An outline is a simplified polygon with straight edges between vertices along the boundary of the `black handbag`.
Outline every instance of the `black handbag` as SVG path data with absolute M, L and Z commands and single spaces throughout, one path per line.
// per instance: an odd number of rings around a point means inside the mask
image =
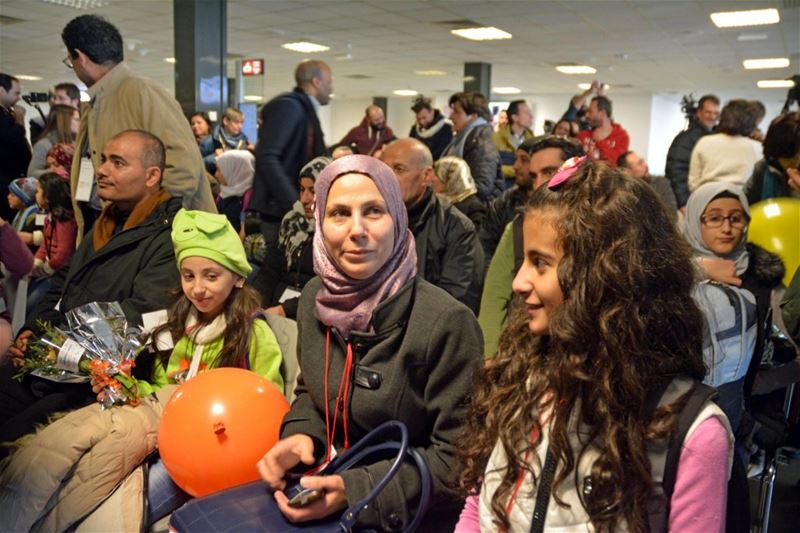
M 280 511 L 269 488 L 261 481 L 253 482 L 190 501 L 171 515 L 170 527 L 180 533 L 228 533 L 262 531 L 273 533 L 336 533 L 352 531 L 360 512 L 370 505 L 397 473 L 406 458 L 412 459 L 418 468 L 421 478 L 421 493 L 417 514 L 405 531 L 409 533 L 415 531 L 420 524 L 430 503 L 432 480 L 426 461 L 417 450 L 408 446 L 408 433 L 404 423 L 397 421 L 389 421 L 378 426 L 352 447 L 332 460 L 318 475 L 329 475 L 341 473 L 361 462 L 370 455 L 390 451 L 396 454 L 391 468 L 363 499 L 352 505 L 339 516 L 332 516 L 322 520 L 297 524 L 290 523 Z M 400 432 L 400 441 L 385 441 L 386 435 L 389 431 Z

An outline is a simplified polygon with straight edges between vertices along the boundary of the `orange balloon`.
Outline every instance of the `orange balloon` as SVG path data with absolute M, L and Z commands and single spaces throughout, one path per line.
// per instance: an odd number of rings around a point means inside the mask
M 201 496 L 258 479 L 256 463 L 278 440 L 282 418 L 289 410 L 288 402 L 276 386 L 254 372 L 238 368 L 219 368 L 201 373 L 178 388 L 165 406 L 161 419 L 158 436 L 160 456 L 170 476 L 184 490 L 193 496 Z

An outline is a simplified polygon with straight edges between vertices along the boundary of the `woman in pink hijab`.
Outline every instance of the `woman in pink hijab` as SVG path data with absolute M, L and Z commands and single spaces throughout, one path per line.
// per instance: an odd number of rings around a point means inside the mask
M 463 400 L 470 390 L 473 372 L 482 361 L 482 338 L 477 321 L 469 309 L 442 290 L 417 277 L 417 256 L 398 182 L 389 166 L 370 156 L 354 155 L 341 158 L 327 166 L 315 183 L 316 227 L 314 235 L 314 265 L 317 276 L 304 287 L 298 310 L 300 375 L 293 407 L 283 420 L 280 440 L 257 465 L 264 481 L 275 491 L 275 499 L 282 512 L 292 521 L 306 521 L 340 513 L 349 505 L 363 498 L 388 470 L 392 460 L 380 459 L 333 476 L 306 475 L 301 485 L 323 490 L 323 497 L 303 507 L 290 507 L 283 491 L 287 472 L 307 473 L 354 444 L 368 432 L 387 420 L 400 420 L 408 426 L 410 442 L 426 459 L 434 479 L 431 510 L 423 522 L 425 531 L 450 531 L 458 518 L 458 497 L 448 487 L 452 471 L 455 442 L 464 420 Z M 422 484 L 415 467 L 406 463 L 373 504 L 360 514 L 356 527 L 400 531 L 414 518 Z

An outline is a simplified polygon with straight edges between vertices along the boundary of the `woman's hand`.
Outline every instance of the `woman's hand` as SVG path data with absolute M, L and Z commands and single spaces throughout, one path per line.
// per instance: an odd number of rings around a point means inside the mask
M 18 367 L 22 366 L 24 363 L 25 353 L 27 349 L 28 339 L 33 336 L 33 331 L 29 330 L 25 330 L 20 332 L 13 345 L 9 348 L 8 352 L 14 365 Z
M 97 400 L 100 404 L 106 399 L 107 395 L 106 391 L 104 390 L 104 386 L 101 380 L 96 376 L 91 379 L 92 390 L 97 396 Z
M 710 280 L 737 286 L 741 286 L 742 282 L 740 278 L 736 275 L 736 264 L 734 261 L 718 258 L 701 258 L 700 263 L 706 275 Z
M 264 309 L 264 313 L 269 314 L 273 314 L 281 316 L 286 317 L 285 311 L 281 304 L 275 306 Z
M 30 232 L 18 232 L 18 235 L 24 244 L 31 246 L 34 244 L 33 241 L 33 234 Z
M 787 170 L 788 182 L 788 186 L 795 191 L 800 192 L 800 169 L 791 168 Z
M 306 476 L 300 479 L 301 486 L 305 488 L 323 490 L 324 494 L 320 499 L 303 507 L 292 507 L 288 505 L 288 497 L 281 491 L 276 491 L 274 496 L 279 509 L 290 522 L 302 522 L 324 518 L 346 508 L 348 504 L 343 478 L 337 474 L 328 476 Z
M 301 462 L 305 464 L 310 465 L 314 463 L 314 445 L 312 440 L 308 435 L 298 434 L 281 440 L 272 447 L 257 464 L 257 469 L 263 480 L 269 485 L 272 490 L 283 490 L 286 485 L 284 478 L 286 472 Z

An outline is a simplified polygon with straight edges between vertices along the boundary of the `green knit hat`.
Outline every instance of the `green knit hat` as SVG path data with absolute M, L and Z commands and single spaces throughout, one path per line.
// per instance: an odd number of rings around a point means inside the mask
M 242 277 L 246 277 L 253 270 L 247 260 L 244 248 L 238 234 L 224 215 L 181 209 L 176 215 L 173 222 L 171 236 L 179 269 L 183 260 L 188 257 L 202 257 L 210 259 Z

